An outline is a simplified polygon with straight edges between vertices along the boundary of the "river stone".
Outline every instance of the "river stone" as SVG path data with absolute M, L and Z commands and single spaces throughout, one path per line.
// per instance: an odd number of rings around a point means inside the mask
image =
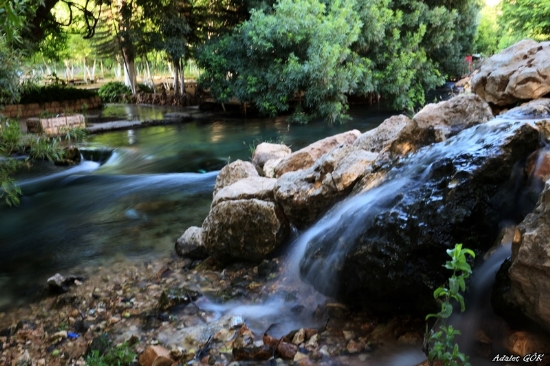
M 352 145 L 356 147 L 371 152 L 379 152 L 384 149 L 387 145 L 398 137 L 400 132 L 407 124 L 411 124 L 412 122 L 410 118 L 404 115 L 399 115 L 397 116 L 393 116 L 385 120 L 377 127 L 362 134 Z
M 548 239 L 550 235 L 550 182 L 549 180 L 540 196 L 535 211 L 528 215 L 518 227 L 521 237 L 513 252 L 511 265 L 508 273 L 511 285 L 510 292 L 512 303 L 522 310 L 523 314 L 550 330 L 550 243 Z
M 245 162 L 241 160 L 237 160 L 229 164 L 222 168 L 218 174 L 214 188 L 213 196 L 216 196 L 217 192 L 223 188 L 232 184 L 242 179 L 249 177 L 260 177 L 256 169 L 253 164 L 249 162 Z
M 273 178 L 255 177 L 249 177 L 240 180 L 218 191 L 213 200 L 212 207 L 221 202 L 231 200 L 250 199 L 255 198 L 267 201 L 273 201 L 273 190 L 277 180 Z
M 312 223 L 323 213 L 352 189 L 354 183 L 364 175 L 370 165 L 376 158 L 378 154 L 359 149 L 352 145 L 341 145 L 324 155 L 310 168 L 284 174 L 278 179 L 274 189 L 276 201 L 281 204 L 288 219 L 296 226 L 302 228 L 306 227 Z
M 479 73 L 472 78 L 472 91 L 486 101 L 498 106 L 507 106 L 522 101 L 536 99 L 550 93 L 550 42 L 543 42 L 539 43 L 530 39 L 525 39 L 507 48 L 498 54 L 493 56 L 484 62 Z
M 283 245 L 289 237 L 290 229 L 282 210 L 277 204 L 256 199 L 238 200 L 224 201 L 214 205 L 203 223 L 203 236 L 204 244 L 209 254 L 218 262 L 224 264 L 239 261 L 250 261 L 259 262 L 273 253 Z
M 192 226 L 187 229 L 181 237 L 177 239 L 175 246 L 175 250 L 178 255 L 185 258 L 196 259 L 204 259 L 209 256 L 203 243 L 203 237 L 202 239 L 203 231 L 201 227 Z
M 307 146 L 295 152 L 284 158 L 275 169 L 275 176 L 279 177 L 285 173 L 311 167 L 321 156 L 329 152 L 337 146 L 343 144 L 351 144 L 362 134 L 357 130 L 353 130 L 325 138 Z
M 438 310 L 432 295 L 434 290 L 446 281 L 450 274 L 442 265 L 448 258 L 446 251 L 458 243 L 475 250 L 479 257 L 489 249 L 499 233 L 499 222 L 507 213 L 516 211 L 510 200 L 512 185 L 507 184 L 515 164 L 538 148 L 539 132 L 527 123 L 494 121 L 468 129 L 442 143 L 432 145 L 408 157 L 388 173 L 385 183 L 360 195 L 351 197 L 334 208 L 304 237 L 308 240 L 306 250 L 300 264 L 301 277 L 321 292 L 347 304 L 363 307 L 376 313 L 389 314 L 401 313 L 424 314 Z
M 422 129 L 434 128 L 436 142 L 444 141 L 449 137 L 456 134 L 464 129 L 493 119 L 493 115 L 490 106 L 478 96 L 473 94 L 461 94 L 448 100 L 433 104 L 428 104 L 416 114 L 413 118 L 417 125 L 417 128 Z
M 265 142 L 258 145 L 255 150 L 252 157 L 252 162 L 258 166 L 258 167 L 263 168 L 265 163 L 269 160 L 283 158 L 291 154 L 291 150 L 288 146 L 281 144 L 265 143 Z
M 543 118 L 550 118 L 550 98 L 541 98 L 521 105 L 510 110 L 500 115 L 499 114 L 499 118 L 509 119 L 524 118 L 530 118 L 534 119 Z

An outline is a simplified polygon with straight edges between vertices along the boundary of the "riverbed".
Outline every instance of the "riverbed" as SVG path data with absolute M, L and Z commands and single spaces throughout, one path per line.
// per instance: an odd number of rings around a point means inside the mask
M 185 112 L 197 117 L 193 122 L 107 132 L 90 136 L 86 142 L 78 145 L 86 150 L 102 152 L 74 167 L 56 167 L 46 162 L 35 162 L 32 168 L 19 174 L 16 179 L 23 192 L 20 207 L 10 208 L 0 202 L 0 309 L 18 306 L 27 302 L 44 289 L 47 278 L 57 272 L 78 274 L 80 268 L 107 264 L 114 259 L 147 260 L 172 253 L 175 241 L 187 227 L 201 224 L 208 212 L 211 203 L 213 186 L 219 169 L 229 162 L 239 159 L 249 160 L 254 147 L 261 142 L 285 143 L 294 151 L 322 138 L 353 129 L 364 132 L 377 126 L 391 114 L 374 107 L 351 107 L 350 114 L 353 119 L 343 125 L 330 125 L 323 121 L 313 121 L 306 125 L 289 124 L 285 117 L 269 119 L 234 119 L 212 115 L 202 116 L 197 108 L 121 105 L 107 105 L 101 113 L 114 119 L 141 120 L 162 119 L 163 114 L 171 112 Z

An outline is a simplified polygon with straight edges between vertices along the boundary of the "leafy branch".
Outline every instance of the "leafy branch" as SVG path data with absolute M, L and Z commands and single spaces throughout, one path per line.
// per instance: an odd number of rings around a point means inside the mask
M 453 311 L 453 306 L 451 300 L 457 301 L 460 305 L 462 313 L 465 311 L 465 305 L 464 298 L 462 294 L 466 288 L 465 280 L 469 277 L 472 272 L 471 267 L 467 261 L 467 254 L 475 259 L 475 253 L 471 250 L 466 248 L 462 249 L 462 244 L 456 244 L 454 249 L 447 250 L 447 254 L 452 258 L 445 263 L 444 267 L 453 271 L 453 275 L 448 279 L 448 287 L 439 287 L 434 292 L 434 298 L 440 303 L 441 309 L 438 313 L 426 315 L 426 320 L 432 318 L 436 318 L 435 324 L 428 332 L 427 328 L 424 343 L 424 349 L 427 354 L 430 366 L 437 360 L 442 361 L 444 366 L 470 366 L 467 355 L 459 351 L 459 346 L 454 341 L 455 335 L 461 335 L 460 331 L 453 328 L 452 325 L 447 325 L 447 320 L 451 315 Z

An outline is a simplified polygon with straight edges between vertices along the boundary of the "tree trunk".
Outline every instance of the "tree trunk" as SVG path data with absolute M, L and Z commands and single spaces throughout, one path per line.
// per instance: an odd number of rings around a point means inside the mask
M 123 55 L 125 78 L 125 83 L 131 90 L 132 94 L 136 94 L 136 72 L 135 68 L 134 59 L 130 52 L 124 47 L 122 50 Z
M 180 82 L 180 91 L 181 95 L 184 95 L 185 93 L 185 77 L 184 79 L 185 73 L 185 63 L 182 61 L 184 60 L 180 60 L 181 65 Z
M 180 72 L 180 67 L 179 60 L 174 62 L 173 63 L 174 74 L 173 72 L 174 79 L 174 83 L 173 85 L 174 89 L 174 93 L 175 95 L 179 95 L 180 93 L 180 76 L 179 78 Z
M 87 71 L 86 62 L 86 58 L 83 58 L 83 79 L 84 83 L 88 84 L 87 83 Z
M 147 59 L 144 61 L 146 62 L 147 74 L 151 84 L 152 90 L 153 88 L 153 93 L 156 94 L 156 91 L 154 81 L 151 75 L 151 73 L 149 63 Z

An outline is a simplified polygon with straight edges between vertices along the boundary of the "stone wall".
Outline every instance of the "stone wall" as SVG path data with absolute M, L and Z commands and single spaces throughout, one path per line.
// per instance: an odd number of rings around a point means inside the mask
M 49 113 L 55 114 L 69 112 L 81 112 L 84 104 L 86 105 L 86 109 L 92 109 L 100 107 L 102 104 L 100 96 L 90 98 L 73 100 L 71 101 L 54 102 L 25 104 L 9 105 L 5 106 L 0 112 L 4 116 L 9 118 L 34 117 L 38 116 L 45 111 Z
M 75 115 L 55 117 L 53 118 L 45 118 L 41 119 L 37 118 L 30 118 L 26 120 L 27 127 L 27 131 L 31 133 L 44 133 L 48 135 L 58 135 L 64 133 L 68 129 L 77 128 L 85 128 L 85 117 L 81 114 L 75 114 Z

